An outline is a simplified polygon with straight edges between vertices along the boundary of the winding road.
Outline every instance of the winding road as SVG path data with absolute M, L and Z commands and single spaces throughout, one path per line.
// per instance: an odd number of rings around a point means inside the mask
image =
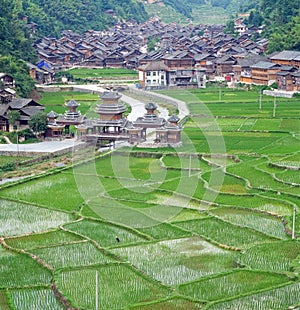
M 38 143 L 28 144 L 0 144 L 0 155 L 10 155 L 17 154 L 25 152 L 34 154 L 35 153 L 54 153 L 62 151 L 67 149 L 71 149 L 74 145 L 78 145 L 84 143 L 71 139 L 66 139 L 62 141 L 46 141 Z M 145 114 L 145 103 L 151 101 L 146 97 L 144 102 L 133 98 L 127 95 L 122 94 L 121 100 L 126 103 L 130 105 L 132 109 L 131 113 L 127 117 L 129 121 L 133 121 Z M 186 105 L 183 101 L 177 100 L 164 95 L 153 93 L 153 96 L 158 96 L 162 99 L 167 101 L 171 101 L 177 105 L 179 113 L 178 116 L 182 118 L 190 114 Z M 74 91 L 91 92 L 99 95 L 105 91 L 103 87 L 93 84 L 88 85 L 72 85 Z M 168 118 L 168 109 L 158 106 L 159 116 L 163 118 Z M 52 88 L 52 86 L 43 86 L 44 90 Z M 66 85 L 66 87 L 70 88 L 70 85 Z M 129 87 L 135 87 L 133 84 Z M 140 94 L 143 95 L 143 91 L 142 90 Z M 148 94 L 151 92 L 147 92 Z

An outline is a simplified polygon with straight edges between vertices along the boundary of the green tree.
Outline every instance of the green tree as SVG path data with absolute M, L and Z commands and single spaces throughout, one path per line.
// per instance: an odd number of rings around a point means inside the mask
M 44 133 L 47 128 L 47 117 L 45 113 L 43 112 L 39 112 L 31 117 L 29 121 L 29 126 L 36 135 Z
M 235 32 L 234 25 L 234 21 L 233 19 L 229 19 L 231 20 L 227 21 L 226 26 L 224 30 L 224 32 L 230 34 L 234 34 Z
M 147 51 L 150 52 L 155 50 L 156 44 L 161 40 L 158 37 L 154 38 L 156 37 L 151 37 L 151 35 L 148 39 L 147 46 Z
M 35 82 L 29 75 L 29 69 L 25 61 L 24 61 L 13 56 L 0 56 L 0 72 L 4 72 L 11 75 L 15 80 L 16 84 L 16 90 L 19 96 L 24 97 L 28 97 L 31 91 L 34 87 L 35 86 Z
M 8 121 L 11 126 L 12 126 L 15 131 L 17 128 L 16 124 L 19 119 L 20 121 L 20 116 L 21 116 L 19 111 L 14 110 L 10 110 L 7 114 Z

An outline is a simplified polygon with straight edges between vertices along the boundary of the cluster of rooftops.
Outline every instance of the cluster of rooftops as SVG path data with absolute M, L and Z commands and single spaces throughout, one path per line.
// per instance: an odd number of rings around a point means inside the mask
M 39 57 L 38 66 L 32 65 L 31 69 L 42 83 L 52 82 L 55 77 L 55 71 L 72 66 L 92 67 L 127 68 L 139 70 L 139 81 L 142 88 L 162 86 L 169 87 L 193 86 L 198 87 L 205 87 L 203 80 L 213 80 L 220 77 L 244 83 L 265 84 L 276 82 L 276 77 L 265 75 L 263 80 L 255 79 L 246 79 L 242 77 L 252 77 L 253 73 L 257 67 L 260 71 L 268 70 L 268 66 L 272 66 L 277 63 L 276 73 L 280 71 L 288 72 L 289 78 L 295 82 L 300 67 L 299 62 L 299 52 L 287 51 L 264 56 L 268 45 L 268 39 L 252 40 L 253 34 L 262 32 L 260 28 L 253 27 L 247 28 L 240 19 L 236 19 L 236 27 L 241 30 L 237 38 L 224 32 L 224 25 L 195 25 L 191 24 L 183 26 L 176 23 L 165 24 L 157 16 L 140 25 L 133 20 L 122 23 L 118 22 L 110 29 L 103 31 L 88 30 L 82 34 L 67 30 L 62 32 L 62 36 L 58 38 L 45 37 L 36 42 L 35 47 Z M 153 51 L 147 51 L 147 45 L 152 38 L 156 42 Z M 163 80 L 149 77 L 153 74 L 159 75 L 162 71 Z M 279 68 L 282 64 L 293 68 Z
M 63 31 L 60 38 L 45 37 L 36 42 L 35 47 L 41 60 L 46 60 L 56 65 L 73 64 L 108 66 L 123 66 L 136 69 L 139 64 L 139 60 L 144 58 L 147 54 L 147 44 L 150 39 L 158 39 L 155 47 L 160 50 L 163 55 L 177 51 L 187 51 L 192 55 L 196 57 L 205 53 L 216 54 L 223 48 L 225 53 L 228 49 L 237 54 L 250 53 L 260 54 L 264 52 L 266 48 L 267 40 L 262 40 L 255 42 L 250 39 L 251 35 L 260 30 L 253 27 L 244 31 L 237 39 L 224 33 L 224 26 L 220 25 L 195 25 L 191 24 L 184 26 L 174 23 L 167 24 L 159 20 L 159 18 L 151 18 L 145 23 L 139 24 L 131 20 L 123 23 L 117 23 L 112 27 L 105 31 L 99 31 L 89 30 L 81 34 L 75 33 L 72 31 Z

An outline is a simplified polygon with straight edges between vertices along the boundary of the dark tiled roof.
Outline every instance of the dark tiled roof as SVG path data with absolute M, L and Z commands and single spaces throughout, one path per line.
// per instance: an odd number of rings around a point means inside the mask
M 65 105 L 68 107 L 77 107 L 80 105 L 73 99 L 72 99 Z
M 33 99 L 19 98 L 17 99 L 15 99 L 9 103 L 9 106 L 13 109 L 20 109 L 28 105 L 32 100 Z
M 300 51 L 283 51 L 281 52 L 276 54 L 270 57 L 271 60 L 294 60 L 296 58 L 300 57 Z
M 140 68 L 145 71 L 161 71 L 166 70 L 166 67 L 164 63 L 162 62 L 164 61 L 153 61 L 141 67 Z
M 6 113 L 9 107 L 8 104 L 0 104 L 0 116 L 4 116 Z
M 280 67 L 280 65 L 270 62 L 263 61 L 259 61 L 259 62 L 251 66 L 251 68 L 267 69 L 270 69 L 274 67 Z
M 52 111 L 50 111 L 47 115 L 47 117 L 52 118 L 54 118 L 58 116 L 58 114 L 56 112 Z
M 121 95 L 119 93 L 115 92 L 110 92 L 106 91 L 101 95 L 101 99 L 117 99 L 121 98 Z
M 32 116 L 44 110 L 44 108 L 42 107 L 37 107 L 34 106 L 30 107 L 26 107 L 20 110 L 22 112 L 29 116 Z
M 154 103 L 150 102 L 145 105 L 145 109 L 153 110 L 157 109 L 157 107 Z
M 177 123 L 180 119 L 178 116 L 174 115 L 172 115 L 168 120 L 168 122 L 173 122 Z

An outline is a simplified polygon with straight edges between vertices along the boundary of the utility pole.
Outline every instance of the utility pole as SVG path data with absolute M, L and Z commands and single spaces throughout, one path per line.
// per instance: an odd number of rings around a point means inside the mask
M 96 282 L 95 297 L 95 309 L 98 310 L 99 310 L 98 301 L 98 270 L 96 270 L 96 280 L 95 278 Z
M 277 116 L 276 115 L 276 106 L 277 108 L 276 100 L 276 96 L 274 96 L 274 100 L 273 113 L 273 117 Z
M 292 229 L 292 238 L 294 241 L 295 237 L 295 224 L 296 212 L 296 208 L 295 206 L 293 210 L 293 214 Z
M 19 158 L 19 142 L 18 133 L 17 136 L 17 155 Z
M 262 111 L 262 90 L 260 90 L 259 97 L 259 111 Z

